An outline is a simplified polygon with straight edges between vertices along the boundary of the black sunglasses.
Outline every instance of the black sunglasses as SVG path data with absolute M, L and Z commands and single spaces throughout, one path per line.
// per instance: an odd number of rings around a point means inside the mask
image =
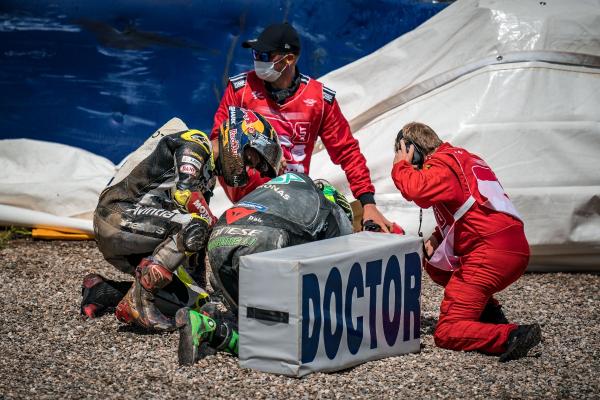
M 261 52 L 253 49 L 252 52 L 254 60 L 258 61 L 269 62 L 272 54 L 271 52 Z

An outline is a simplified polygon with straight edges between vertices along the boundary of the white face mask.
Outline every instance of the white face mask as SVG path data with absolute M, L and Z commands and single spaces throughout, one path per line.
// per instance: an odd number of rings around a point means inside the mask
M 286 64 L 282 71 L 277 71 L 275 68 L 275 64 L 279 63 L 279 62 L 284 60 L 286 58 L 282 58 L 282 59 L 272 62 L 257 61 L 256 59 L 254 62 L 254 68 L 256 73 L 259 78 L 265 81 L 270 82 L 275 82 L 281 76 L 282 72 L 286 69 L 289 64 Z

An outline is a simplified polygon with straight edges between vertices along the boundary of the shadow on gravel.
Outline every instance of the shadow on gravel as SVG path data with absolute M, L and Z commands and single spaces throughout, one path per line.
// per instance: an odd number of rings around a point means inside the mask
M 155 331 L 147 330 L 143 328 L 137 326 L 129 325 L 122 325 L 118 327 L 117 332 L 122 333 L 132 333 L 142 335 L 158 335 L 171 334 L 175 331 Z
M 429 335 L 433 335 L 438 319 L 434 317 L 422 317 L 421 322 L 421 330 L 422 334 Z

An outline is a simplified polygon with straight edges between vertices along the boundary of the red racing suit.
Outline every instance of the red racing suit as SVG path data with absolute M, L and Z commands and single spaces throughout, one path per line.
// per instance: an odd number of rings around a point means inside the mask
M 401 161 L 393 165 L 392 178 L 396 186 L 407 200 L 413 201 L 421 208 L 433 207 L 438 226 L 434 234 L 439 244 L 436 254 L 444 246 L 449 246 L 448 255 L 453 266 L 442 270 L 444 262 L 436 267 L 426 260 L 425 268 L 433 281 L 445 287 L 444 296 L 440 309 L 440 314 L 434 337 L 435 343 L 440 347 L 456 350 L 477 350 L 492 354 L 499 354 L 505 351 L 509 334 L 516 328 L 516 324 L 490 324 L 478 322 L 481 314 L 488 301 L 497 302 L 492 296 L 517 280 L 525 271 L 529 258 L 529 247 L 524 232 L 523 224 L 492 171 L 483 160 L 463 149 L 444 143 L 431 155 L 425 158 L 423 170 L 416 170 L 407 161 Z
M 281 104 L 273 100 L 263 81 L 257 77 L 253 70 L 230 78 L 227 87 L 214 118 L 214 123 L 210 139 L 217 139 L 221 123 L 227 119 L 228 114 L 227 110 L 228 106 L 235 106 L 252 110 L 261 114 L 269 121 L 278 134 L 287 166 L 286 172 L 297 172 L 309 174 L 311 158 L 316 141 L 320 137 L 334 164 L 340 165 L 345 172 L 353 195 L 363 203 L 372 202 L 374 191 L 366 161 L 360 150 L 358 142 L 352 135 L 347 121 L 343 115 L 335 98 L 335 92 L 309 77 L 299 73 L 300 82 L 296 91 Z M 248 169 L 249 181 L 245 186 L 236 188 L 226 186 L 222 178 L 219 180 L 230 200 L 234 202 L 270 179 L 262 177 L 252 169 Z

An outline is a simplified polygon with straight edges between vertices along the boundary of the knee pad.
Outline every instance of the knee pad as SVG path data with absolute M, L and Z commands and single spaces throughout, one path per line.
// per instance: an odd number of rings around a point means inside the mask
M 205 246 L 209 236 L 210 230 L 210 225 L 208 219 L 196 214 L 192 214 L 192 219 L 190 223 L 184 227 L 181 233 L 181 243 L 185 251 L 194 253 L 202 250 Z

